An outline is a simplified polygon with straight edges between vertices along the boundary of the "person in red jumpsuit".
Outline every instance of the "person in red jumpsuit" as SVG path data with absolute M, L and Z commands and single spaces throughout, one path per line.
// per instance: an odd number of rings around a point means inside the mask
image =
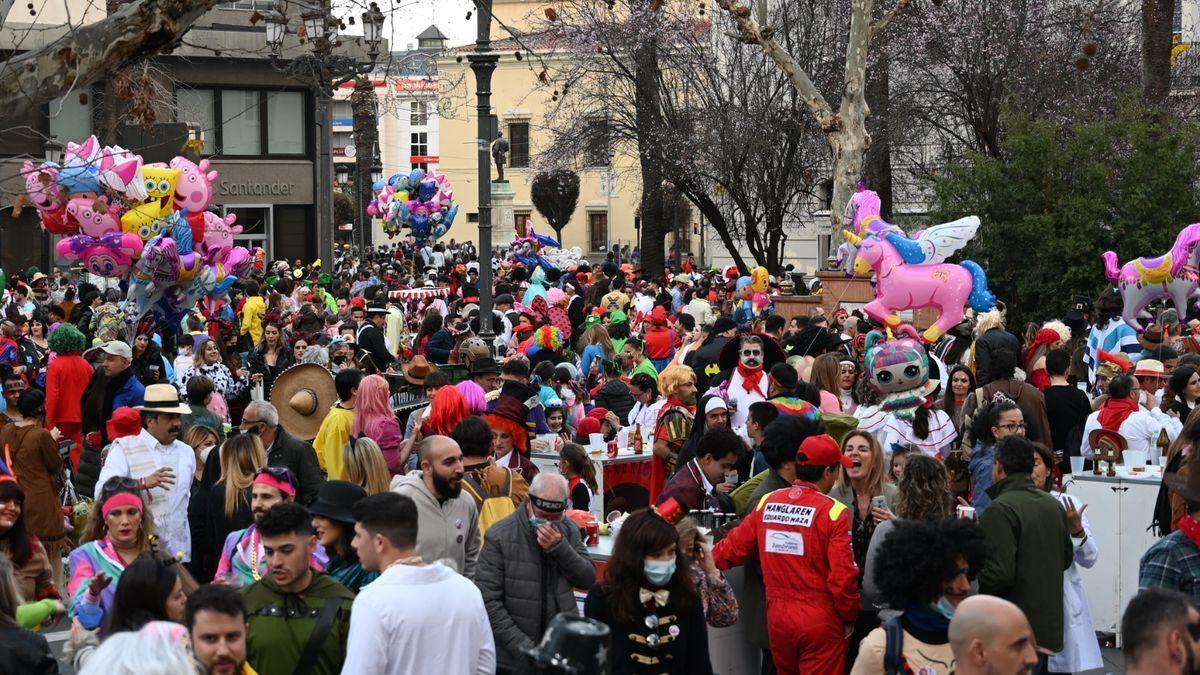
M 844 673 L 849 637 L 860 608 L 857 574 L 851 543 L 852 514 L 847 507 L 826 494 L 838 476 L 839 467 L 851 464 L 834 439 L 824 434 L 805 438 L 797 453 L 794 486 L 767 494 L 729 535 L 714 547 L 713 556 L 718 568 L 725 569 L 742 564 L 757 551 L 761 564 L 766 589 L 768 634 L 772 656 L 780 675 Z

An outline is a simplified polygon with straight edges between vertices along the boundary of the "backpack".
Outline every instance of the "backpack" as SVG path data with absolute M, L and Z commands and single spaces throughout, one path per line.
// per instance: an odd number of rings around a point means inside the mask
M 464 477 L 463 486 L 472 496 L 479 507 L 479 518 L 478 522 L 481 538 L 485 537 L 488 529 L 502 519 L 516 511 L 516 506 L 512 498 L 513 471 L 506 469 L 506 477 L 501 495 L 484 497 L 487 493 L 480 485 L 476 484 L 474 476 L 468 475 Z
M 904 637 L 900 617 L 897 616 L 883 623 L 886 639 L 886 643 L 884 655 L 884 675 L 896 675 L 911 674 L 912 671 L 903 655 L 903 647 Z

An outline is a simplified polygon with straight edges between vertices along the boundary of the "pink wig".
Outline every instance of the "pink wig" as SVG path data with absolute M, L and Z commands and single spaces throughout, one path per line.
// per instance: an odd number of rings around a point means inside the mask
M 486 412 L 487 406 L 486 396 L 484 391 L 480 385 L 473 380 L 467 379 L 455 385 L 465 399 L 472 415 L 478 415 Z
M 385 378 L 379 375 L 367 375 L 360 383 L 355 404 L 355 418 L 351 431 L 352 436 L 360 436 L 367 432 L 377 420 L 387 417 L 395 418 L 395 414 L 390 405 L 390 388 Z

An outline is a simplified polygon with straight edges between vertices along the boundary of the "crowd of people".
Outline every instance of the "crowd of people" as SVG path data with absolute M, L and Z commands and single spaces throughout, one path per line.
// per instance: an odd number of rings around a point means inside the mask
M 1200 454 L 1190 451 L 1200 432 L 1200 346 L 1177 314 L 1163 311 L 1142 335 L 1120 322 L 1120 297 L 1110 292 L 1056 320 L 1010 332 L 1003 308 L 971 317 L 924 353 L 929 370 L 902 407 L 880 392 L 878 371 L 909 366 L 873 358 L 879 327 L 845 308 L 785 318 L 740 296 L 736 272 L 699 270 L 691 260 L 672 276 L 644 275 L 611 261 L 564 270 L 529 270 L 497 258 L 493 316 L 480 317 L 479 264 L 469 246 L 452 243 L 426 252 L 410 244 L 341 257 L 330 267 L 278 261 L 242 280 L 226 299 L 207 298 L 177 326 L 128 321 L 119 290 L 33 270 L 9 279 L 0 331 L 0 672 L 55 673 L 61 667 L 38 628 L 70 620 L 63 658 L 79 673 L 600 673 L 710 673 L 728 660 L 709 648 L 709 629 L 740 625 L 763 673 L 960 673 L 1075 672 L 1104 666 L 1080 572 L 1100 557 L 1084 502 L 1063 490 L 1063 477 L 1108 456 L 1114 444 L 1167 466 L 1162 496 L 1153 518 L 1163 536 L 1142 558 L 1140 595 L 1127 607 L 1122 630 L 1127 672 L 1192 673 L 1200 656 Z M 645 453 L 650 470 L 641 490 L 603 493 L 598 458 L 613 444 Z M 592 526 L 611 530 L 611 553 L 599 557 Z M 743 582 L 731 583 L 724 572 L 740 565 Z

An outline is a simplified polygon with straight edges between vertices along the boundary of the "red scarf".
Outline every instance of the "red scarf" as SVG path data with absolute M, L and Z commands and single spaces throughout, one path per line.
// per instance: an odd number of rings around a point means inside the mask
M 746 392 L 758 391 L 758 386 L 764 374 L 764 370 L 761 366 L 753 369 L 747 367 L 740 362 L 737 365 L 737 372 L 742 376 L 743 380 L 742 386 Z
M 1189 514 L 1181 517 L 1177 523 L 1177 528 L 1183 532 L 1197 547 L 1200 547 L 1200 522 L 1196 518 Z
M 1098 417 L 1099 422 L 1103 428 L 1111 431 L 1118 432 L 1122 423 L 1132 414 L 1138 411 L 1140 407 L 1137 401 L 1127 399 L 1109 399 L 1103 406 Z

